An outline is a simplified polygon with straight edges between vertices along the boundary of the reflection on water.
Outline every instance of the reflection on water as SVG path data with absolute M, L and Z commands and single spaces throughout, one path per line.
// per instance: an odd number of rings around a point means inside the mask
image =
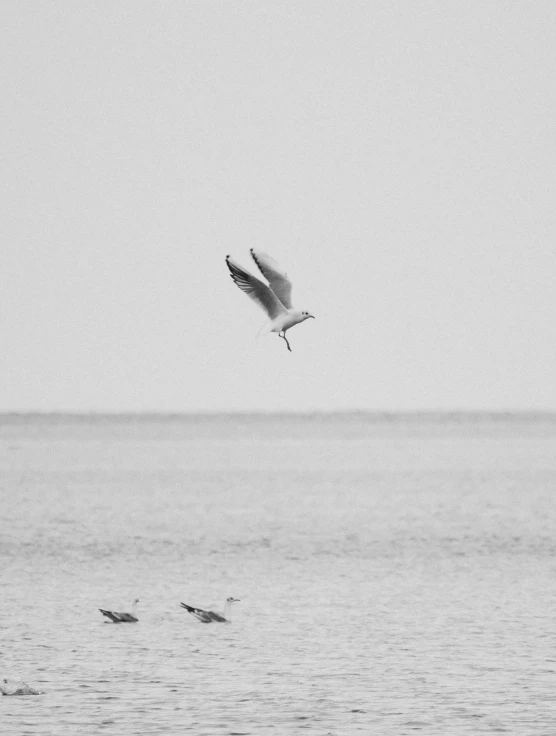
M 480 733 L 551 734 L 556 659 L 553 653 L 556 533 L 556 419 L 549 417 L 374 417 L 349 415 L 314 417 L 155 417 L 137 418 L 5 417 L 0 419 L 0 491 L 2 495 L 1 677 L 21 678 L 46 694 L 36 698 L 1 698 L 4 733 L 65 736 L 109 730 L 122 735 L 163 733 L 222 734 L 476 734 Z M 180 607 L 180 602 L 220 610 L 227 595 L 237 596 L 233 624 L 202 625 Z M 136 625 L 105 624 L 99 608 L 126 611 L 136 596 L 141 601 Z

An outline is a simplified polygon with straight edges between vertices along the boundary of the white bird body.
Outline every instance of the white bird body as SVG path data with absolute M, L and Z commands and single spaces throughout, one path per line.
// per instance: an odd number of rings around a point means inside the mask
M 29 686 L 21 680 L 13 680 L 5 678 L 0 683 L 0 694 L 7 696 L 36 695 L 42 694 Z
M 228 255 L 226 261 L 230 274 L 236 285 L 263 309 L 271 320 L 262 332 L 275 332 L 286 342 L 288 350 L 292 351 L 284 332 L 292 327 L 314 316 L 305 310 L 294 309 L 291 302 L 291 295 L 292 285 L 287 276 L 272 257 L 265 253 L 251 249 L 250 253 L 262 274 L 269 281 L 268 285 L 248 272 Z
M 285 332 L 292 327 L 308 319 L 308 315 L 300 310 L 292 309 L 282 314 L 278 315 L 275 319 L 269 322 L 267 326 L 267 331 L 275 333 Z

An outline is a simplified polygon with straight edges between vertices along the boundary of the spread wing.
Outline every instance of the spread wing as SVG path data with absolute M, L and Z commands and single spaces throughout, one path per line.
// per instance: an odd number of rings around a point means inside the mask
M 292 308 L 291 296 L 292 286 L 286 274 L 272 257 L 261 251 L 250 249 L 250 253 L 259 269 L 270 285 L 271 289 L 283 305 L 288 309 Z
M 241 290 L 245 293 L 265 311 L 272 320 L 286 312 L 285 305 L 274 292 L 272 289 L 250 273 L 244 269 L 229 256 L 226 256 L 226 262 L 233 280 Z

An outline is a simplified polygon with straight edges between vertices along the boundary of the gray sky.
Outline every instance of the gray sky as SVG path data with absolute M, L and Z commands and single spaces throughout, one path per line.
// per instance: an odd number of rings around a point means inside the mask
M 2 274 L 0 296 L 0 410 L 441 409 L 556 409 L 556 216 L 555 211 L 556 3 L 550 1 L 304 1 L 26 2 L 12 0 L 2 4 Z M 265 317 L 230 280 L 223 259 L 228 252 L 250 268 L 249 247 L 266 249 L 285 267 L 294 282 L 294 303 L 317 316 L 288 332 L 293 353 L 275 335 L 254 339 Z

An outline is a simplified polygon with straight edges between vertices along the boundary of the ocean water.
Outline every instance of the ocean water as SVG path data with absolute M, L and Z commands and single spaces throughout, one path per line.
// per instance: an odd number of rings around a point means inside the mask
M 21 678 L 43 695 L 0 698 L 0 729 L 9 736 L 70 736 L 106 733 L 121 736 L 160 734 L 293 734 L 402 736 L 406 734 L 556 734 L 556 417 L 546 416 L 372 416 L 359 414 L 312 416 L 114 417 L 0 417 L 1 572 L 0 577 L 0 677 Z M 227 595 L 238 598 L 230 624 L 202 625 L 180 607 L 180 602 L 220 610 Z M 105 624 L 98 608 L 125 610 L 139 597 L 138 624 Z

